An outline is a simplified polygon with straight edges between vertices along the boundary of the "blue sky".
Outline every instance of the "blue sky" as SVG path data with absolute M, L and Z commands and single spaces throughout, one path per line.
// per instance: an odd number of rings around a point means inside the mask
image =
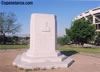
M 4 5 L 0 5 L 0 12 L 4 12 L 6 13 L 13 12 L 15 13 L 17 18 L 17 22 L 21 24 L 22 25 L 21 30 L 19 34 L 29 34 L 30 28 L 30 18 L 32 13 L 38 13 L 55 14 L 57 17 L 57 35 L 59 36 L 63 36 L 65 33 L 65 28 L 70 28 L 72 20 L 79 14 L 87 10 L 98 7 L 100 6 L 100 1 L 87 0 L 89 1 L 84 0 L 80 1 L 82 0 L 12 0 L 15 1 L 33 1 L 33 5 L 6 5 L 8 6 Z M 11 0 L 3 0 L 6 1 L 13 1 Z

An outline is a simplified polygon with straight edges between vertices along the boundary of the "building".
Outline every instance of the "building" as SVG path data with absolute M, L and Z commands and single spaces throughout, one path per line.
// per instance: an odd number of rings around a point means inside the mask
M 87 20 L 88 18 L 93 22 L 91 23 L 96 24 L 96 32 L 100 32 L 100 7 L 99 7 L 92 9 L 84 12 L 77 16 L 76 16 L 74 20 L 80 19 L 84 19 Z

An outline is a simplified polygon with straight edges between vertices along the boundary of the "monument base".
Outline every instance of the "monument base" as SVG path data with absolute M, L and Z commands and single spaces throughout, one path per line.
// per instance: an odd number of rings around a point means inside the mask
M 64 55 L 60 54 L 60 52 L 58 52 L 57 51 L 58 55 L 57 57 L 47 57 L 43 58 L 45 57 L 41 58 L 43 57 L 39 58 L 29 58 L 28 56 L 28 59 L 26 55 L 25 55 L 26 52 L 22 54 L 17 56 L 13 63 L 13 65 L 19 67 L 19 68 L 28 69 L 38 69 L 36 68 L 43 69 L 49 69 L 63 67 L 67 67 L 71 65 L 71 64 L 75 61 L 70 58 Z M 44 62 L 43 63 L 43 61 L 44 61 Z

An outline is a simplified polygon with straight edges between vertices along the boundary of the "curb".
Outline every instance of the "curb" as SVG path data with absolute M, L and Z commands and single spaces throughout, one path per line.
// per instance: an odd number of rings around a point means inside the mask
M 100 58 L 100 54 L 89 53 L 81 52 L 79 53 L 81 54 L 93 57 Z

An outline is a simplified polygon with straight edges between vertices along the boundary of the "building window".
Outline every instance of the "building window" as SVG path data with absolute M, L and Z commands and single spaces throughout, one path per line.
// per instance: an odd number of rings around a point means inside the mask
M 99 30 L 100 28 L 100 24 L 96 24 L 96 29 Z

